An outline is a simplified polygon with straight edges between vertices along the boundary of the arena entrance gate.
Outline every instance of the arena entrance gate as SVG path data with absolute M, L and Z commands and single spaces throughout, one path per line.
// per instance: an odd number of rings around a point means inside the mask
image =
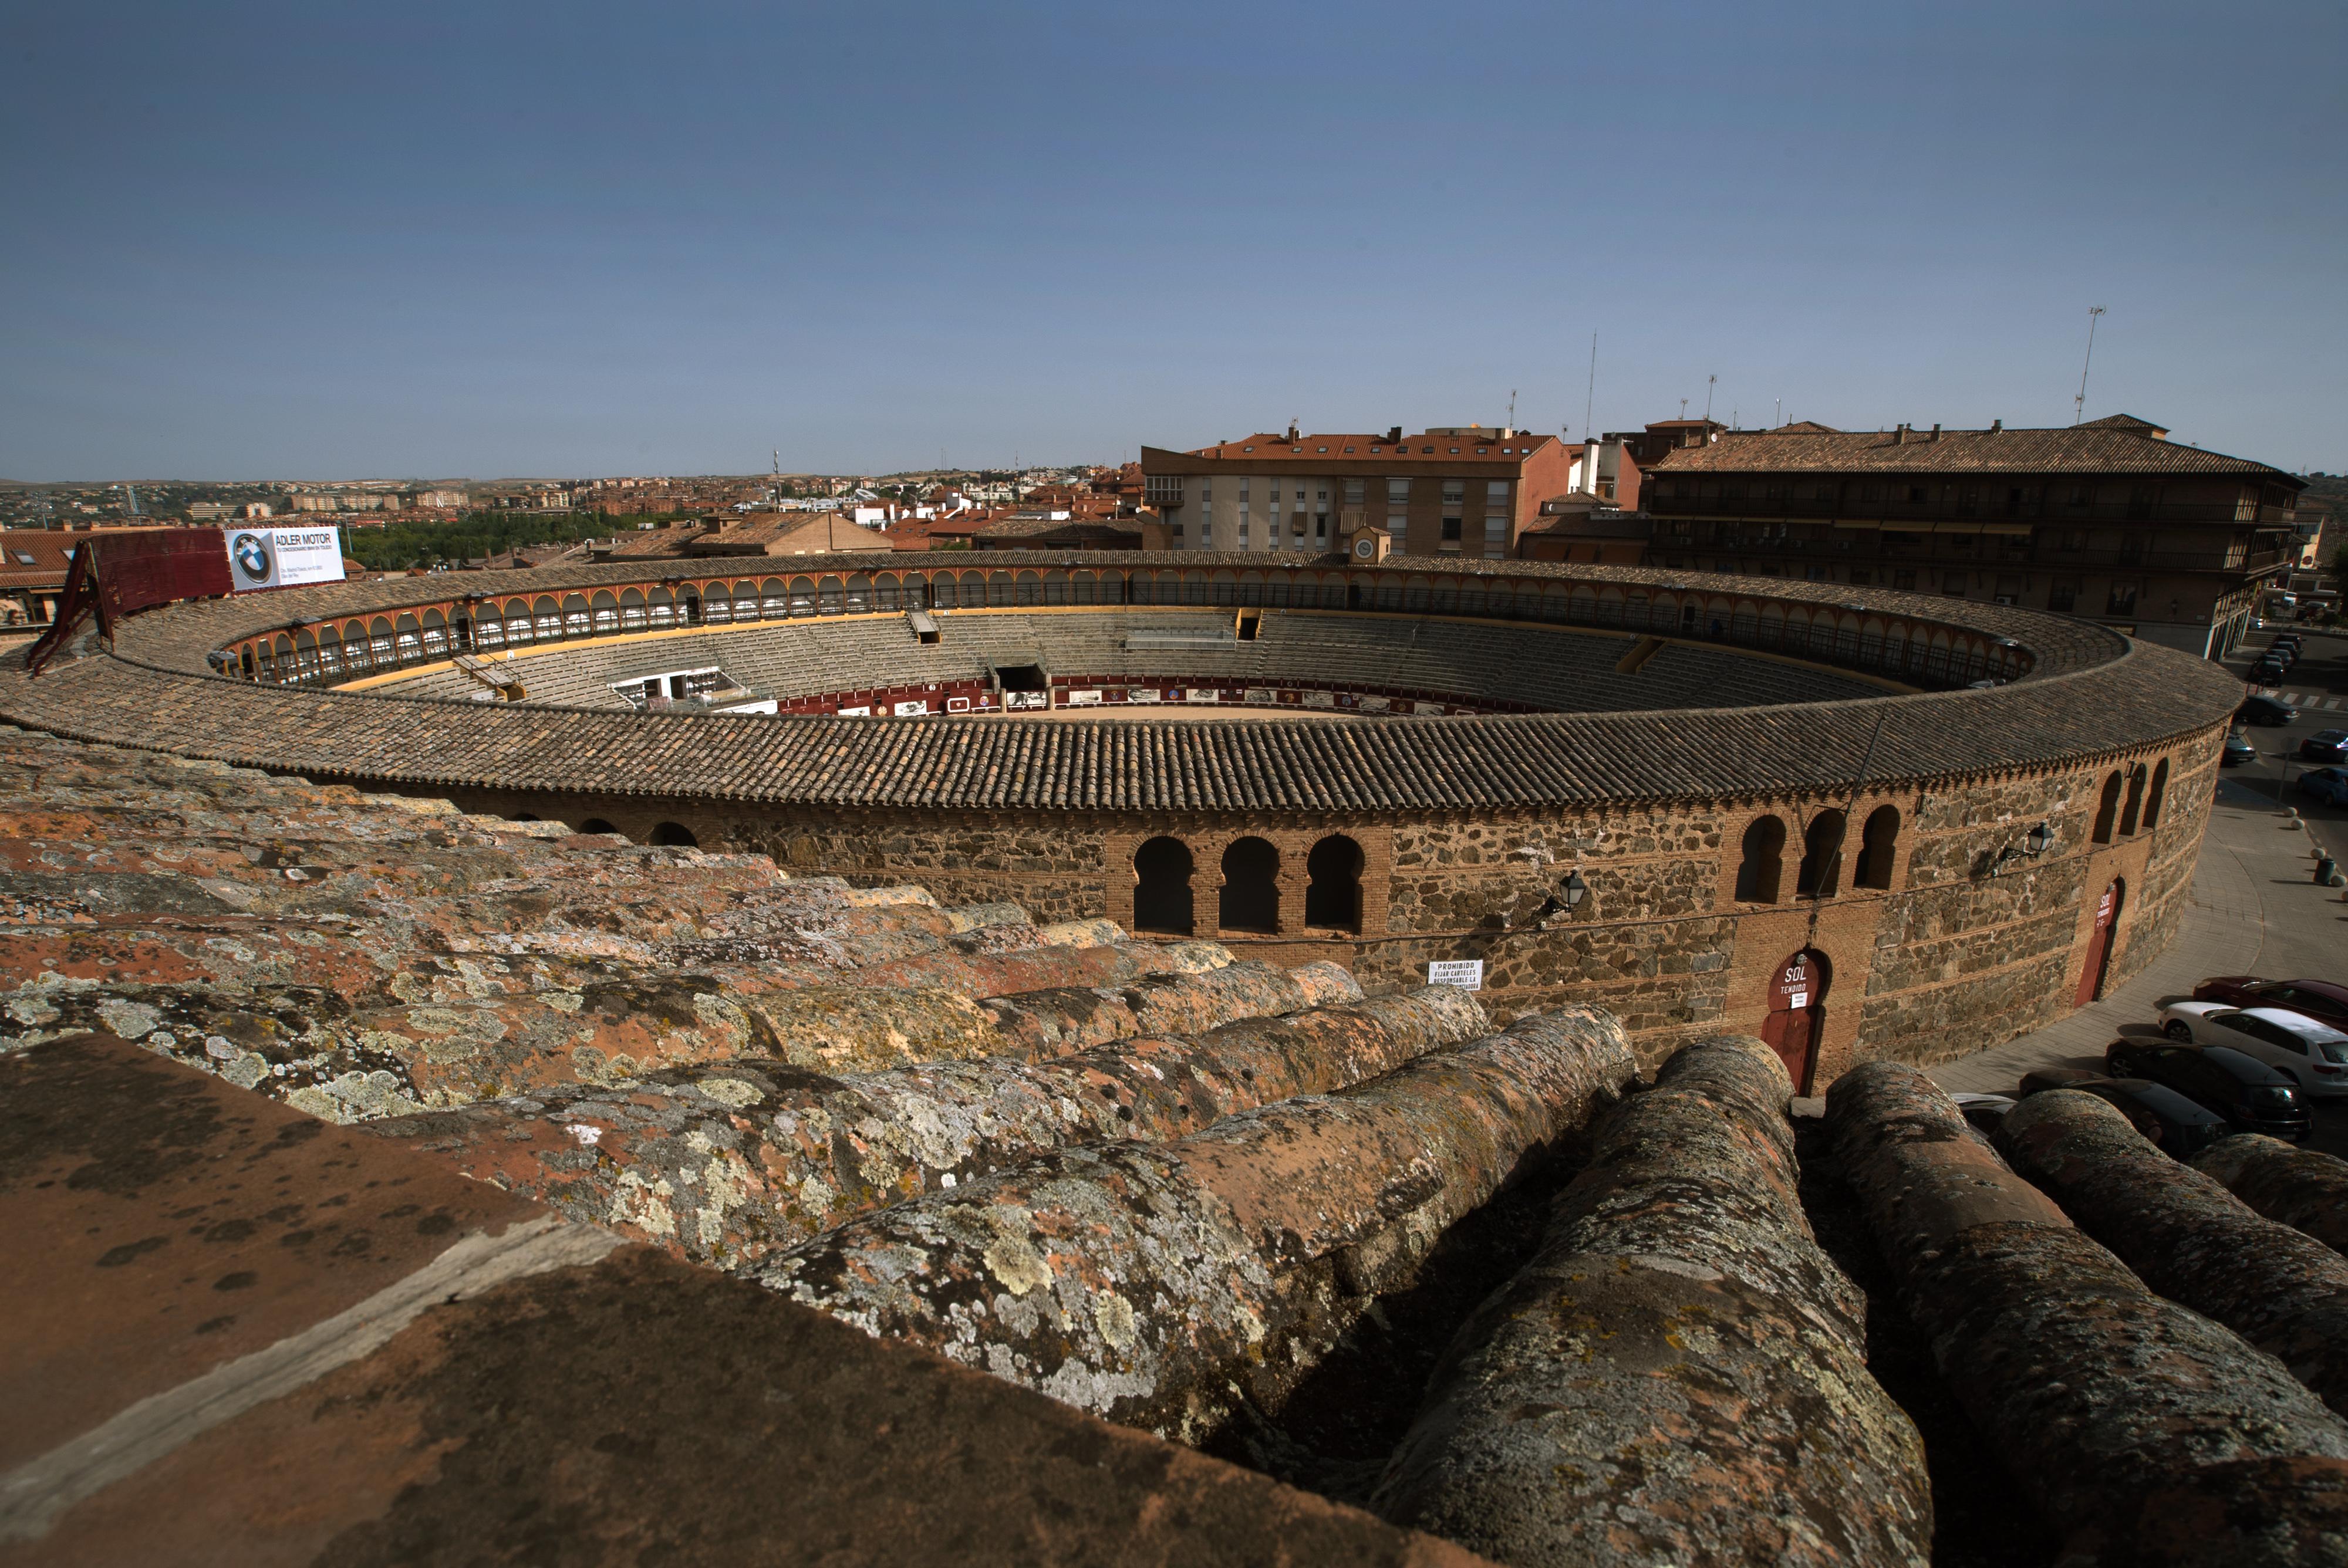
M 2116 878 L 2104 890 L 2098 906 L 2074 1004 L 2083 1007 L 2101 998 L 2107 969 L 2113 935 L 2124 899 L 2124 882 Z
M 1806 948 L 1782 962 L 1773 975 L 1770 992 L 1770 1009 L 1761 1031 L 1762 1040 L 1776 1052 L 1786 1066 L 1796 1094 L 1807 1094 L 1815 1063 L 1817 1043 L 1823 1028 L 1823 998 L 1830 979 L 1824 958 Z

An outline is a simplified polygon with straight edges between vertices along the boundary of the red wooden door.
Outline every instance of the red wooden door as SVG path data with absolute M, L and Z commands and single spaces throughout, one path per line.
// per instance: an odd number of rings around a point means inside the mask
M 2104 891 L 2100 900 L 2080 977 L 2075 1005 L 2085 1006 L 2097 999 L 2101 992 L 2108 959 L 2113 927 L 2117 915 L 2121 887 L 2116 880 Z
M 1780 1055 L 1797 1093 L 1807 1093 L 1823 1016 L 1822 999 L 1826 977 L 1816 955 L 1806 950 L 1796 954 L 1780 965 L 1771 982 L 1770 1009 L 1762 1028 L 1762 1040 Z

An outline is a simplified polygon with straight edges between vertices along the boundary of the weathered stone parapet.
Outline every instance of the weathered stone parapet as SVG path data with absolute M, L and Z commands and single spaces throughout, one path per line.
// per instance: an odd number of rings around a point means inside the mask
M 2066 1562 L 2269 1565 L 2348 1562 L 2348 1430 L 2277 1361 L 2199 1314 L 2157 1296 L 1973 1136 L 1948 1097 L 1916 1069 L 1875 1061 L 1839 1078 L 1828 1093 L 1828 1124 L 1873 1237 L 1899 1281 L 1902 1303 L 1929 1339 L 1942 1375 L 1977 1428 L 2066 1540 Z
M 1573 1009 L 1520 1020 L 1507 1032 L 1418 1061 L 1351 1091 L 1282 1101 L 1167 1145 L 1128 1142 L 1042 1156 L 1020 1168 L 860 1218 L 756 1270 L 769 1286 L 883 1337 L 910 1339 L 1109 1418 L 1194 1441 L 1210 1434 L 1242 1399 L 1272 1410 L 1376 1294 L 1406 1281 L 1443 1229 L 1478 1204 L 1630 1081 L 1632 1057 L 1618 1024 L 1600 1012 Z
M 1247 1018 L 1277 1016 L 1359 999 L 1362 989 L 1350 971 L 1323 960 L 1292 970 L 1260 962 L 1235 963 L 1201 972 L 1146 975 L 1126 987 L 1054 988 L 981 1002 L 1001 1036 L 1025 1044 L 1035 1059 L 1059 1056 L 1119 1040 L 1162 1034 L 1187 1036 Z
M 1916 1430 L 1866 1370 L 1863 1298 L 1814 1240 L 1799 1202 L 1784 1066 L 1759 1041 L 1727 1036 L 1684 1046 L 1663 1065 L 1655 1089 L 1623 1102 L 1601 1125 L 1592 1162 L 1563 1194 L 1540 1254 L 1468 1321 L 1436 1373 L 1421 1414 L 1388 1464 L 1376 1511 L 1511 1564 L 1922 1564 L 1930 1559 L 1932 1504 Z
M 692 971 L 638 968 L 622 959 L 572 955 L 405 953 L 386 940 L 384 968 L 348 964 L 311 977 L 330 984 L 148 983 L 49 975 L 1 996 L 0 1049 L 98 1030 L 121 1034 L 329 1120 L 346 1122 L 578 1084 L 613 1084 L 693 1063 L 754 1055 L 820 1071 L 869 1071 L 914 1061 L 1035 1056 L 1067 1049 L 1045 1023 L 1060 1019 L 1059 1036 L 1110 1040 L 1138 1031 L 1143 1015 L 1234 1020 L 1262 1005 L 1311 1007 L 1316 998 L 1358 995 L 1349 975 L 1324 965 L 1299 981 L 1261 964 L 1219 982 L 1230 955 L 1216 945 L 1077 940 L 1122 935 L 1107 927 L 1062 932 L 1016 924 L 988 927 L 1027 945 L 999 951 L 927 953 L 893 968 L 834 972 L 808 958 L 783 971 L 739 962 Z M 1056 984 L 1049 992 L 1006 995 L 936 984 L 936 958 L 964 985 L 996 986 L 1037 979 Z M 210 970 L 232 970 L 240 944 L 211 939 Z M 184 953 L 147 949 L 139 959 L 159 969 L 185 971 Z M 1163 1006 L 1125 1001 L 1137 989 Z M 1090 979 L 1123 990 L 1066 985 Z
M 1000 1060 L 929 1063 L 891 1071 L 831 1078 L 756 1058 L 681 1070 L 605 1089 L 581 1085 L 374 1124 L 382 1135 L 416 1140 L 471 1174 L 538 1198 L 573 1218 L 616 1227 L 702 1261 L 737 1267 L 801 1243 L 871 1209 L 966 1184 L 1050 1149 L 1124 1139 L 1163 1140 L 1194 1132 L 1225 1115 L 1295 1094 L 1324 1092 L 1372 1079 L 1425 1053 L 1477 1039 L 1487 1021 L 1473 996 L 1453 987 L 1427 987 L 1418 993 L 1269 1020 L 1252 1019 L 1190 1039 L 1158 1038 L 1119 1043 L 1041 1063 Z
M 2216 1180 L 2168 1156 L 2146 1140 L 2116 1109 L 2094 1096 L 2059 1090 L 2032 1096 L 2010 1112 L 1997 1133 L 1997 1145 L 2015 1169 L 2054 1197 L 2083 1229 L 2113 1251 L 2154 1290 L 2225 1325 L 2280 1360 L 2336 1412 L 2348 1413 L 2348 1259 L 2305 1235 L 2254 1213 Z
M 2340 1254 L 2348 1254 L 2348 1162 L 2319 1152 L 2300 1148 L 2263 1135 L 2243 1134 L 2224 1139 L 2195 1156 L 2193 1166 L 2219 1182 L 2256 1213 L 2303 1233 Z

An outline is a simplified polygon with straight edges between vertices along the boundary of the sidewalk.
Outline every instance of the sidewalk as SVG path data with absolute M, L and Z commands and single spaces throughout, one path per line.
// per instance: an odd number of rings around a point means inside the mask
M 2160 999 L 2188 993 L 2200 979 L 2217 975 L 2250 973 L 2276 979 L 2348 977 L 2348 907 L 2337 892 L 2312 883 L 2311 837 L 2265 798 L 2230 781 L 2222 781 L 2177 938 L 2148 967 L 2099 1001 L 2054 1023 L 1988 1050 L 1932 1067 L 1930 1073 L 1944 1089 L 2011 1094 L 2023 1073 L 2041 1066 L 2101 1067 L 2103 1049 L 2127 1026 L 2149 1027 Z

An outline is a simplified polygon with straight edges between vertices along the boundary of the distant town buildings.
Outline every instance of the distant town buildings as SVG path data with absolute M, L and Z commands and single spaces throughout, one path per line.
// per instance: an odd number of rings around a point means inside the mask
M 2136 636 L 2212 657 L 2226 653 L 2245 635 L 2260 597 L 2300 557 L 2298 477 L 2265 464 L 2168 442 L 2166 429 L 2139 417 L 2116 415 L 2072 427 L 1961 430 L 1900 425 L 1888 432 L 1844 432 L 1811 423 L 1757 432 L 1727 432 L 1667 451 L 1644 475 L 1642 496 L 1653 523 L 1648 564 L 1898 589 L 2055 610 L 2101 621 Z
M 1158 548 L 1221 551 L 1330 551 L 1360 528 L 1384 532 L 1395 551 L 1417 555 L 1454 553 L 1495 559 L 1514 557 L 1519 536 L 1539 518 L 1541 500 L 1570 491 L 1574 461 L 1558 437 L 1508 427 L 1438 426 L 1407 436 L 1398 425 L 1383 434 L 1303 434 L 1295 426 L 1188 451 L 1142 447 L 1143 499 L 1164 521 L 1150 541 Z

